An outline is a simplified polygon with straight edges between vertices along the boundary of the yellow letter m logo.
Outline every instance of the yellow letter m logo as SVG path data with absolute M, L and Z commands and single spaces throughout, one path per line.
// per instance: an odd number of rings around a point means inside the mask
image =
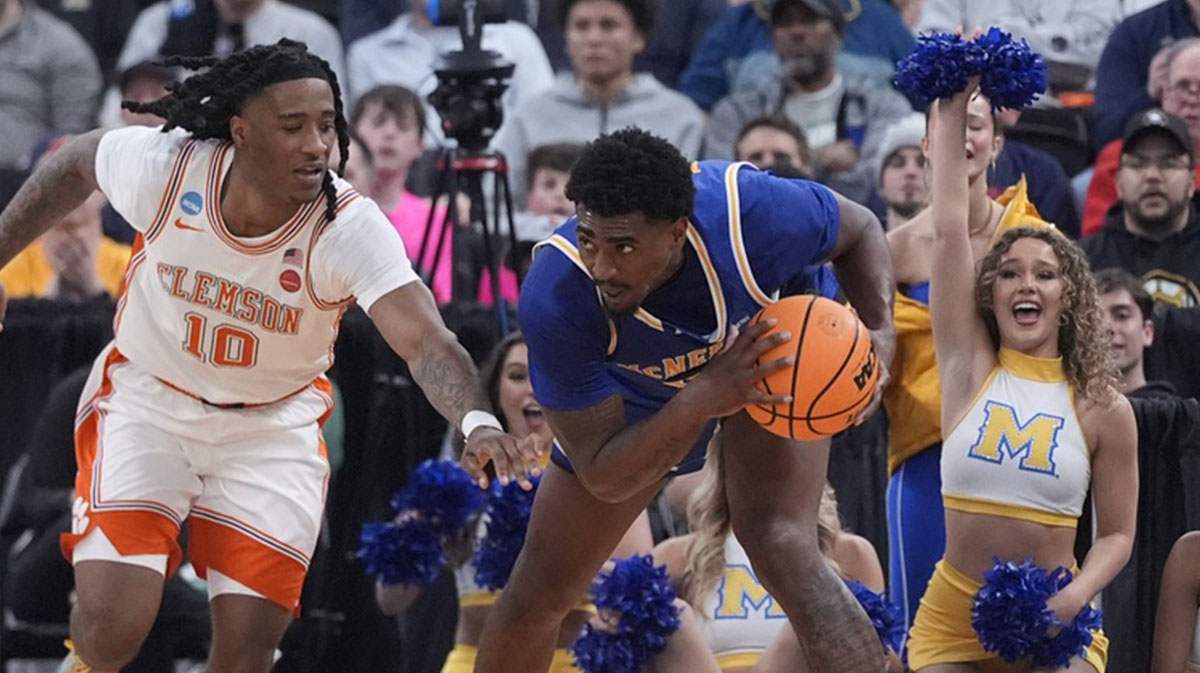
M 756 578 L 749 566 L 734 564 L 726 567 L 718 592 L 719 599 L 714 615 L 715 619 L 748 619 L 752 612 L 763 613 L 766 619 L 786 618 L 785 614 Z
M 1062 417 L 1039 413 L 1025 423 L 1020 422 L 1011 406 L 990 400 L 985 404 L 985 418 L 979 430 L 979 436 L 968 452 L 970 457 L 998 464 L 1002 463 L 1006 453 L 1009 458 L 1021 458 L 1019 468 L 1023 470 L 1054 475 L 1056 467 L 1052 457 L 1057 446 L 1057 435 L 1065 423 Z

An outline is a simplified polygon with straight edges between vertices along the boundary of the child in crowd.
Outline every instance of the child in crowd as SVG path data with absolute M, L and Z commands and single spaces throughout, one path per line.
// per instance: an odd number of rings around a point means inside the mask
M 526 196 L 525 209 L 517 214 L 515 226 L 518 240 L 527 241 L 540 241 L 550 236 L 555 228 L 574 212 L 574 204 L 566 197 L 565 190 L 571 168 L 582 152 L 583 146 L 576 143 L 554 143 L 536 147 L 529 154 L 527 160 Z
M 365 92 L 356 102 L 350 118 L 350 127 L 374 162 L 374 176 L 367 193 L 374 200 L 400 234 L 414 264 L 428 282 L 429 271 L 433 270 L 432 289 L 438 304 L 448 303 L 452 297 L 452 268 L 453 233 L 447 238 L 435 260 L 438 240 L 442 237 L 446 213 L 444 206 L 433 207 L 430 202 L 408 191 L 406 185 L 412 168 L 424 151 L 425 110 L 417 95 L 405 87 L 382 85 Z M 434 229 L 427 237 L 426 230 L 430 222 L 431 210 Z

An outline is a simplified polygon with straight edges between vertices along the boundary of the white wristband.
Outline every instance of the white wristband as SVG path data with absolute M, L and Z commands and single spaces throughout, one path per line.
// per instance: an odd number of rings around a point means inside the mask
M 489 427 L 503 432 L 503 428 L 499 420 L 492 414 L 488 412 L 480 410 L 473 410 L 465 414 L 462 420 L 461 429 L 464 439 L 469 438 L 473 431 L 481 427 Z

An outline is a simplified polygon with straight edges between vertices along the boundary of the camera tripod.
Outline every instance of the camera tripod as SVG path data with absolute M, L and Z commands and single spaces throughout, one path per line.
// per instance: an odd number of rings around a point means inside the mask
M 431 287 L 440 263 L 445 245 L 453 245 L 448 239 L 453 231 L 460 231 L 461 225 L 455 197 L 462 191 L 471 201 L 471 221 L 480 222 L 485 266 L 490 276 L 490 286 L 495 307 L 500 338 L 511 332 L 507 303 L 501 292 L 502 254 L 506 241 L 509 252 L 516 249 L 513 206 L 508 177 L 508 163 L 501 152 L 488 150 L 471 150 L 460 147 L 444 147 L 438 151 L 431 209 L 414 263 L 423 280 Z M 491 207 L 485 202 L 484 177 L 487 173 L 493 176 Z M 445 197 L 446 206 L 440 227 L 436 229 L 437 205 Z M 452 281 L 452 296 L 460 294 Z M 507 222 L 507 232 L 501 226 Z M 455 258 L 452 250 L 451 265 Z M 465 288 L 472 293 L 475 288 Z

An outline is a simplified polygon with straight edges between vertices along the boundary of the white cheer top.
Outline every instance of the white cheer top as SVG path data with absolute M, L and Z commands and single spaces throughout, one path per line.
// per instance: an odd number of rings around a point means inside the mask
M 759 582 L 744 549 L 732 533 L 725 540 L 725 566 L 720 580 L 703 602 L 703 635 L 722 669 L 753 667 L 779 630 L 789 624 L 785 613 Z
M 946 509 L 1014 518 L 1055 526 L 1075 527 L 1088 491 L 1090 482 L 1090 453 L 1075 411 L 1073 393 L 1059 359 L 1034 358 L 1009 349 L 1000 349 L 997 364 L 964 417 L 944 438 L 941 461 L 942 493 Z

